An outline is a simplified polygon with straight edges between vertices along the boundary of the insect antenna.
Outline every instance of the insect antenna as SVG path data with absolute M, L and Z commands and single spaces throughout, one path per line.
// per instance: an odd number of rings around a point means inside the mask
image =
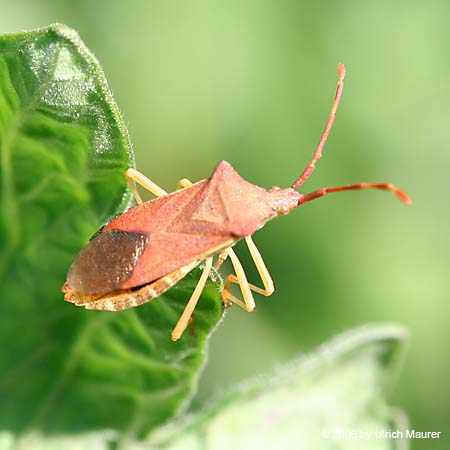
M 342 94 L 344 85 L 344 79 L 346 74 L 346 70 L 344 64 L 338 64 L 338 80 L 335 97 L 332 106 L 327 122 L 319 143 L 311 161 L 306 167 L 296 181 L 292 184 L 291 188 L 296 189 L 300 187 L 311 175 L 314 171 L 316 162 L 321 158 L 323 149 L 333 125 Z M 329 193 L 338 192 L 349 190 L 356 190 L 372 188 L 387 190 L 393 193 L 404 203 L 408 205 L 412 203 L 411 199 L 404 191 L 389 183 L 367 183 L 364 182 L 360 183 L 335 187 L 323 188 L 317 190 L 301 197 L 298 202 L 298 206 L 305 203 L 323 196 Z
M 304 170 L 297 180 L 290 186 L 294 189 L 299 188 L 311 175 L 314 171 L 316 162 L 322 157 L 322 151 L 332 127 L 342 94 L 344 85 L 344 79 L 346 74 L 346 70 L 344 64 L 338 64 L 338 82 L 334 101 L 324 130 L 317 148 L 311 161 Z
M 362 182 L 362 183 L 353 184 L 335 187 L 323 188 L 317 190 L 301 197 L 297 204 L 300 205 L 323 196 L 327 195 L 328 193 L 339 192 L 349 190 L 357 190 L 369 188 L 374 188 L 378 189 L 387 190 L 395 194 L 401 201 L 407 205 L 411 205 L 412 201 L 408 195 L 403 191 L 392 184 L 388 183 L 366 183 Z

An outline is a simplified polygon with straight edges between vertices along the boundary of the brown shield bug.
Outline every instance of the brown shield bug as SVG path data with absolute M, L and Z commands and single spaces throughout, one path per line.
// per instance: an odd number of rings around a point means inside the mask
M 66 300 L 89 309 L 115 311 L 137 306 L 157 297 L 174 285 L 195 267 L 205 260 L 203 272 L 194 291 L 172 333 L 172 340 L 178 340 L 187 326 L 212 268 L 214 255 L 219 255 L 214 267 L 218 268 L 229 257 L 236 273 L 227 276 L 221 295 L 226 305 L 236 303 L 250 313 L 255 307 L 252 291 L 269 297 L 274 291 L 272 279 L 251 236 L 269 220 L 285 214 L 305 203 L 333 192 L 371 188 L 376 188 L 391 191 L 405 204 L 410 204 L 412 200 L 402 191 L 390 183 L 361 183 L 320 189 L 304 195 L 296 191 L 312 174 L 331 129 L 343 90 L 345 74 L 345 67 L 341 63 L 338 67 L 338 83 L 335 97 L 327 123 L 317 148 L 311 161 L 290 188 L 274 187 L 267 190 L 245 181 L 228 162 L 222 161 L 216 168 L 211 177 L 193 184 L 186 179 L 181 180 L 179 184 L 181 189 L 169 194 L 136 170 L 130 168 L 125 174 L 134 194 L 138 205 L 111 220 L 92 237 L 88 244 L 79 254 L 69 270 L 63 290 Z M 262 281 L 264 288 L 256 287 L 248 282 L 242 266 L 232 247 L 239 239 L 245 239 Z M 136 183 L 153 193 L 157 198 L 143 203 L 136 188 Z M 232 283 L 239 284 L 243 300 L 237 298 L 229 291 Z

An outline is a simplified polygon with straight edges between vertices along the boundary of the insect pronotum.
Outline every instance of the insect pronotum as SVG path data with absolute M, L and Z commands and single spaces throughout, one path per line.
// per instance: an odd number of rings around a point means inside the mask
M 290 188 L 273 187 L 267 190 L 245 181 L 230 164 L 224 161 L 220 162 L 210 178 L 192 184 L 186 178 L 179 182 L 179 190 L 169 194 L 135 169 L 127 169 L 126 176 L 138 205 L 114 218 L 99 230 L 79 254 L 69 270 L 66 283 L 62 288 L 66 300 L 88 309 L 116 311 L 140 305 L 158 297 L 180 280 L 196 266 L 205 261 L 203 272 L 193 293 L 172 332 L 172 340 L 178 340 L 187 326 L 212 268 L 214 255 L 219 255 L 214 266 L 217 270 L 226 259 L 230 258 L 235 273 L 227 276 L 221 295 L 225 305 L 237 304 L 250 313 L 256 307 L 252 291 L 269 297 L 274 291 L 272 279 L 251 236 L 269 220 L 280 215 L 284 215 L 303 204 L 333 192 L 373 188 L 391 191 L 405 204 L 412 203 L 407 194 L 390 183 L 360 183 L 334 187 L 322 188 L 305 195 L 296 191 L 311 176 L 332 127 L 344 86 L 345 66 L 339 63 L 336 95 L 323 133 L 312 159 Z M 264 287 L 258 287 L 248 282 L 243 268 L 232 247 L 240 238 L 245 240 Z M 137 190 L 136 183 L 153 193 L 157 198 L 143 203 Z M 239 299 L 229 290 L 233 283 L 239 285 L 243 300 Z

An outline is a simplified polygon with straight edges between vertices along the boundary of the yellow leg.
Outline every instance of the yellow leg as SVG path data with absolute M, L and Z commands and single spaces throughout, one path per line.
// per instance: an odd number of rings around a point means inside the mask
M 255 307 L 255 302 L 252 294 L 250 285 L 247 280 L 243 267 L 235 253 L 230 247 L 227 252 L 231 260 L 234 269 L 237 275 L 229 275 L 226 279 L 224 288 L 221 292 L 222 298 L 225 304 L 234 303 L 246 310 L 248 312 L 252 312 Z M 237 299 L 230 291 L 230 284 L 235 283 L 239 285 L 244 301 Z
M 237 275 L 229 275 L 226 280 L 225 288 L 222 292 L 222 297 L 225 303 L 230 302 L 235 303 L 250 312 L 255 308 L 253 296 L 250 291 L 256 292 L 265 296 L 270 296 L 274 291 L 274 287 L 272 279 L 268 270 L 258 250 L 250 236 L 245 238 L 247 244 L 251 255 L 263 283 L 264 289 L 249 283 L 248 282 L 240 262 L 234 251 L 230 247 L 221 252 L 215 266 L 216 269 L 221 266 L 229 255 Z M 244 299 L 244 303 L 231 294 L 230 286 L 232 283 L 239 284 Z
M 190 299 L 172 332 L 171 336 L 173 341 L 177 341 L 181 336 L 184 331 L 187 327 L 191 317 L 206 283 L 210 272 L 212 267 L 212 262 L 213 258 L 209 256 L 206 260 L 205 268 Z
M 184 178 L 180 180 L 179 181 L 177 184 L 178 189 L 183 188 L 185 188 L 191 186 L 193 183 L 189 180 L 190 179 Z
M 226 260 L 228 257 L 228 249 L 224 249 L 226 250 L 221 251 L 215 264 L 214 267 L 215 270 L 218 270 Z
M 256 267 L 264 286 L 264 289 L 259 288 L 252 285 L 250 285 L 252 289 L 256 292 L 265 296 L 269 296 L 273 294 L 274 290 L 274 286 L 273 281 L 260 253 L 253 241 L 250 235 L 245 239 L 251 255 Z
M 161 197 L 167 195 L 167 192 L 160 187 L 140 172 L 130 167 L 126 172 L 125 176 L 132 190 L 136 200 L 137 204 L 142 204 L 143 202 L 140 195 L 137 190 L 136 183 L 138 184 L 152 193 L 157 197 Z

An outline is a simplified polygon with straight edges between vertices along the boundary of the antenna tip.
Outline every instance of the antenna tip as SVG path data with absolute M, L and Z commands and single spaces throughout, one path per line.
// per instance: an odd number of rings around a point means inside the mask
M 339 63 L 338 66 L 338 75 L 339 81 L 343 81 L 346 75 L 346 69 L 344 65 L 345 64 Z
M 397 189 L 395 193 L 400 200 L 405 204 L 407 205 L 411 205 L 412 203 L 412 199 L 403 191 L 399 189 Z

